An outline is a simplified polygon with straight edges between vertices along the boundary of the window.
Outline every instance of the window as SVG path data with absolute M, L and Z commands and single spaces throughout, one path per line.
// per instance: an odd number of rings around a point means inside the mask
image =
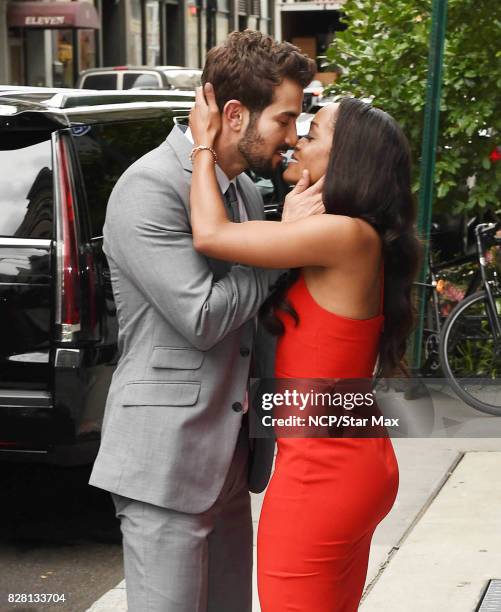
M 161 88 L 160 78 L 157 74 L 151 73 L 143 73 L 125 72 L 124 75 L 123 85 L 123 89 L 140 88 L 152 88 L 157 89 Z
M 73 137 L 83 176 L 91 225 L 92 237 L 101 236 L 109 196 L 117 180 L 132 163 L 163 142 L 173 127 L 173 118 L 166 114 L 161 118 L 114 123 L 92 126 L 87 132 L 79 128 L 73 130 Z
M 77 32 L 79 56 L 79 71 L 85 70 L 96 67 L 96 36 L 94 30 L 86 29 L 79 29 Z
M 85 76 L 81 87 L 86 89 L 109 90 L 107 89 L 113 90 L 117 89 L 117 73 L 104 73 L 102 74 L 93 74 Z
M 14 141 L 15 135 L 2 135 L 2 143 L 0 153 L 0 166 L 3 170 L 0 174 L 0 235 L 11 237 L 51 239 L 53 226 L 53 186 L 51 144 L 50 138 L 39 142 L 34 137 L 32 142 L 26 142 L 26 136 L 22 133 L 18 142 Z
M 201 85 L 201 78 L 202 70 L 177 70 L 173 70 L 163 71 L 171 88 L 188 91 L 193 91 Z

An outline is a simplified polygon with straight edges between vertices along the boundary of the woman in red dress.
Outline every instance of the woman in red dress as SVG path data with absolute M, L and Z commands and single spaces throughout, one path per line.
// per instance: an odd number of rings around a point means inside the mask
M 279 334 L 275 366 L 275 378 L 331 379 L 336 378 L 370 378 L 377 372 L 388 377 L 402 366 L 407 337 L 412 325 L 411 288 L 419 257 L 419 244 L 414 231 L 415 212 L 411 195 L 409 150 L 405 137 L 391 116 L 357 99 L 344 99 L 321 109 L 314 118 L 308 135 L 299 141 L 284 177 L 289 183 L 297 183 L 307 168 L 313 183 L 325 176 L 323 188 L 324 213 L 289 222 L 252 221 L 238 224 L 228 221 L 215 176 L 212 154 L 200 150 L 194 158 L 191 200 L 192 225 L 195 247 L 211 257 L 269 268 L 294 268 L 284 286 L 265 305 L 262 316 L 270 330 Z M 374 530 L 391 509 L 398 491 L 398 467 L 390 438 L 278 437 L 278 451 L 274 472 L 263 503 L 258 532 L 258 586 L 262 612 L 353 612 L 358 609 L 367 573 L 370 545 Z M 196 144 L 212 145 L 217 131 L 219 113 L 211 86 L 205 88 L 205 99 L 200 89 L 190 123 Z

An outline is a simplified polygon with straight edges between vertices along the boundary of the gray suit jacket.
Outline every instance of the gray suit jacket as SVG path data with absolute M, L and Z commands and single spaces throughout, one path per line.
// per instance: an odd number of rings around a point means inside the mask
M 108 259 L 119 325 L 118 346 L 120 355 L 107 397 L 100 448 L 90 479 L 90 484 L 118 494 L 179 511 L 198 513 L 208 509 L 215 501 L 221 489 L 231 461 L 243 414 L 235 409 L 244 399 L 255 332 L 253 319 L 279 272 L 228 263 L 207 258 L 193 249 L 189 212 L 189 196 L 192 166 L 189 157 L 191 145 L 177 125 L 164 143 L 135 162 L 119 179 L 110 197 L 103 232 L 103 249 Z M 244 174 L 236 179 L 250 219 L 263 219 L 262 199 L 251 180 Z M 252 463 L 258 490 L 267 485 L 273 457 L 271 440 L 257 442 L 255 451 L 264 450 L 263 462 L 255 455 Z

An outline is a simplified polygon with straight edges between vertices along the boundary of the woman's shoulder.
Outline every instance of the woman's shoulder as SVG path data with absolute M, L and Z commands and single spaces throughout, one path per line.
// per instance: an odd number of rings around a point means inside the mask
M 359 249 L 365 250 L 368 248 L 380 249 L 382 244 L 381 238 L 378 232 L 370 223 L 363 219 L 341 215 L 329 214 L 322 214 L 325 224 L 325 228 L 331 228 L 333 232 L 336 231 L 338 237 L 342 236 L 345 246 L 349 246 L 356 250 Z
M 361 220 L 346 216 L 323 213 L 325 214 L 313 215 L 290 223 L 290 241 L 296 244 L 302 244 L 308 253 L 308 258 L 313 265 L 320 265 L 327 268 L 338 267 L 340 263 L 346 263 L 347 261 L 372 259 L 378 256 L 381 250 L 381 243 L 378 234 L 368 223 Z

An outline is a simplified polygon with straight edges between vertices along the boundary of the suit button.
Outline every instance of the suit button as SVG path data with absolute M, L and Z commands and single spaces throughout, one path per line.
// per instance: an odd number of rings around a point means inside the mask
M 240 402 L 236 402 L 232 404 L 232 409 L 236 412 L 241 412 L 243 409 L 243 407 L 241 403 Z
M 240 351 L 241 356 L 246 357 L 250 354 L 250 349 L 247 347 L 242 347 L 241 346 Z

